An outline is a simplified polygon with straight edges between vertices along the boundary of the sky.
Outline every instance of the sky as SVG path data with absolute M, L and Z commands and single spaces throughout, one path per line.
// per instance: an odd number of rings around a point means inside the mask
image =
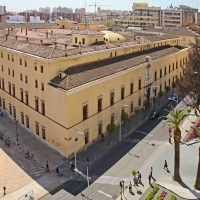
M 12 11 L 21 12 L 26 10 L 37 9 L 37 10 L 41 7 L 50 7 L 51 9 L 54 7 L 67 7 L 75 9 L 76 8 L 80 8 L 85 7 L 85 0 L 6 0 L 1 0 L 1 1 L 0 5 L 5 6 L 7 11 Z M 132 5 L 134 1 L 132 0 L 90 0 L 86 0 L 86 11 L 89 12 L 94 12 L 94 8 L 93 6 L 89 7 L 89 5 L 94 5 L 96 1 L 97 6 L 98 5 L 110 5 L 108 6 L 101 7 L 102 9 L 123 10 L 132 10 Z M 200 12 L 200 1 L 198 0 L 172 0 L 171 2 L 167 0 L 160 0 L 162 1 L 154 0 L 150 0 L 146 2 L 148 2 L 149 6 L 161 7 L 163 9 L 167 8 L 171 4 L 174 6 L 182 5 L 186 5 L 192 7 L 198 8 Z

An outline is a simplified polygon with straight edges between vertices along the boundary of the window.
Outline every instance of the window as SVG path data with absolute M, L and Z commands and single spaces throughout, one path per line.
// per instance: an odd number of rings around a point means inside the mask
M 14 84 L 12 85 L 13 97 L 15 97 L 15 85 Z
M 38 82 L 39 81 L 35 80 L 35 88 L 38 88 Z
M 8 75 L 10 75 L 10 68 L 8 68 Z
M 85 38 L 82 38 L 82 44 L 85 44 Z
M 39 134 L 39 123 L 37 122 L 35 122 L 35 131 L 38 136 Z
M 38 111 L 39 111 L 39 104 L 38 99 L 39 98 L 35 97 L 35 110 Z
M 3 58 L 3 52 L 1 52 L 1 58 Z
M 171 65 L 169 65 L 169 74 L 171 71 Z
M 13 105 L 13 117 L 16 118 L 16 109 Z
M 77 43 L 77 37 L 75 37 L 75 43 Z
M 101 112 L 102 110 L 102 97 L 99 97 L 98 100 L 98 112 Z
M 111 124 L 114 124 L 114 112 L 111 116 Z
M 22 65 L 22 59 L 20 57 L 20 65 Z
M 172 69 L 174 72 L 174 62 L 172 65 Z
M 12 75 L 14 78 L 14 70 L 12 70 Z
M 157 79 L 157 71 L 155 71 L 154 74 L 154 81 L 158 80 Z
M 187 62 L 187 56 L 186 58 L 186 64 Z
M 102 122 L 99 122 L 98 127 L 98 134 L 101 135 L 102 133 Z
M 5 99 L 3 99 L 3 108 L 5 111 Z
M 34 65 L 34 70 L 37 71 L 37 62 L 35 62 Z
M 23 93 L 23 89 L 20 89 L 20 94 L 21 102 L 24 102 Z
M 45 127 L 42 126 L 42 137 L 45 141 L 46 140 Z
M 8 92 L 11 96 L 11 83 L 8 83 Z
M 24 114 L 25 113 L 21 112 L 21 122 L 24 126 Z
M 121 100 L 124 99 L 125 93 L 125 89 L 123 85 L 121 88 Z
M 180 59 L 180 68 L 182 65 L 182 59 Z
M 86 120 L 88 117 L 88 104 L 87 104 L 83 106 L 83 120 Z
M 12 56 L 12 62 L 14 62 L 14 56 Z
M 28 83 L 28 78 L 26 74 L 25 77 L 25 83 Z
M 26 114 L 26 127 L 29 128 L 29 118 Z
M 10 60 L 10 55 L 8 53 L 8 60 Z
M 138 90 L 142 89 L 141 88 L 141 77 L 139 80 L 138 86 Z
M 178 61 L 176 61 L 176 70 L 178 67 Z
M 185 63 L 185 59 L 183 57 L 183 66 Z
M 173 84 L 174 82 L 174 75 L 173 77 Z
M 160 93 L 162 90 L 162 85 L 160 85 Z
M 41 73 L 43 73 L 43 65 L 41 65 L 40 68 Z
M 134 93 L 134 83 L 132 81 L 130 84 L 130 95 Z
M 4 79 L 2 79 L 2 89 L 5 90 Z
M 45 101 L 41 101 L 41 114 L 44 115 L 45 115 Z
M 41 82 L 41 90 L 44 91 L 44 84 L 45 83 Z
M 139 97 L 138 101 L 138 105 L 141 106 L 141 97 Z
M 0 107 L 2 107 L 2 100 L 0 96 Z
M 27 63 L 26 59 L 24 63 L 25 67 L 27 67 Z
M 20 73 L 20 79 L 22 82 L 23 78 L 22 73 Z
M 25 91 L 25 104 L 28 105 L 29 105 L 29 100 L 28 93 L 29 92 Z
M 1 66 L 1 70 L 4 71 L 3 66 L 2 64 Z
M 110 94 L 110 105 L 114 105 L 114 91 L 111 91 Z
M 89 131 L 87 130 L 85 131 L 84 132 L 85 144 L 88 144 L 89 142 Z
M 134 111 L 134 102 L 132 101 L 130 106 L 130 110 L 132 114 Z
M 168 74 L 167 73 L 167 67 L 165 65 L 165 70 L 164 75 Z
M 9 102 L 9 112 L 11 116 L 12 114 L 12 106 Z
M 162 78 L 162 67 L 160 70 L 160 78 Z

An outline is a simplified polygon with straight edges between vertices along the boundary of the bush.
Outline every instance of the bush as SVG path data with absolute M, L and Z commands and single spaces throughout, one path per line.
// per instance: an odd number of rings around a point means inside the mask
M 157 192 L 159 189 L 160 188 L 156 185 L 148 195 L 145 199 L 146 200 L 152 200 L 154 196 Z
M 177 199 L 173 194 L 170 199 L 171 200 L 177 200 Z
M 164 200 L 159 196 L 158 195 L 157 200 Z
M 132 170 L 132 172 L 133 176 L 137 174 L 137 171 L 136 170 Z

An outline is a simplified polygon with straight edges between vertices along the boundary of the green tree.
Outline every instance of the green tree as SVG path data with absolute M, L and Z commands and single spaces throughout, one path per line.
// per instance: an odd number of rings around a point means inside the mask
M 129 119 L 128 114 L 126 112 L 122 112 L 121 115 L 121 121 L 123 124 L 123 131 L 122 135 L 124 133 L 125 125 L 125 124 Z
M 166 86 L 165 88 L 166 92 L 166 100 L 168 97 L 168 93 L 170 89 L 170 86 Z
M 134 113 L 136 117 L 136 124 L 137 122 L 137 116 L 139 113 L 140 109 L 137 105 L 135 108 L 134 106 Z
M 109 134 L 109 141 L 108 145 L 110 145 L 110 140 L 111 134 L 113 134 L 114 133 L 116 129 L 116 125 L 113 123 L 111 123 L 107 125 L 106 129 Z
M 174 88 L 176 87 L 176 83 L 174 82 L 172 82 L 173 94 L 174 92 Z
M 159 100 L 159 106 L 160 104 L 160 99 L 163 95 L 163 92 L 161 91 L 160 90 L 158 94 Z
M 181 134 L 180 125 L 183 121 L 186 118 L 190 115 L 192 115 L 193 114 L 185 113 L 184 114 L 184 109 L 176 110 L 175 110 L 172 106 L 170 111 L 166 110 L 170 115 L 168 116 L 164 116 L 160 118 L 164 118 L 167 120 L 164 125 L 163 127 L 164 127 L 169 124 L 170 124 L 173 126 L 174 130 L 174 174 L 173 179 L 176 181 L 180 181 L 181 179 L 179 171 L 180 165 L 180 146 Z
M 144 119 L 146 115 L 146 110 L 148 109 L 150 105 L 150 101 L 148 100 L 144 100 L 143 105 L 145 112 Z

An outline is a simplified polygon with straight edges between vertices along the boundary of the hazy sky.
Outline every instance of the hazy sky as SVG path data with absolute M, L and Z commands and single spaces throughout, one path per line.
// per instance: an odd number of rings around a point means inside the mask
M 69 7 L 74 9 L 77 8 L 85 7 L 85 0 L 6 0 L 1 0 L 0 5 L 3 5 L 7 7 L 6 11 L 23 11 L 29 9 L 39 9 L 39 7 L 47 7 L 47 6 L 51 8 L 60 6 L 65 7 Z M 86 10 L 92 12 L 94 12 L 94 7 L 89 7 L 89 5 L 93 5 L 96 1 L 97 5 L 109 5 L 111 6 L 101 7 L 102 9 L 106 9 L 127 10 L 132 10 L 132 6 L 133 2 L 132 0 L 86 0 Z M 164 0 L 159 0 L 161 1 L 155 0 L 151 0 L 147 1 L 149 4 L 149 6 L 159 6 L 163 9 L 164 9 L 171 4 L 176 6 L 181 5 L 189 5 L 187 6 L 198 8 L 200 11 L 200 1 L 198 0 L 170 0 L 172 1 Z

